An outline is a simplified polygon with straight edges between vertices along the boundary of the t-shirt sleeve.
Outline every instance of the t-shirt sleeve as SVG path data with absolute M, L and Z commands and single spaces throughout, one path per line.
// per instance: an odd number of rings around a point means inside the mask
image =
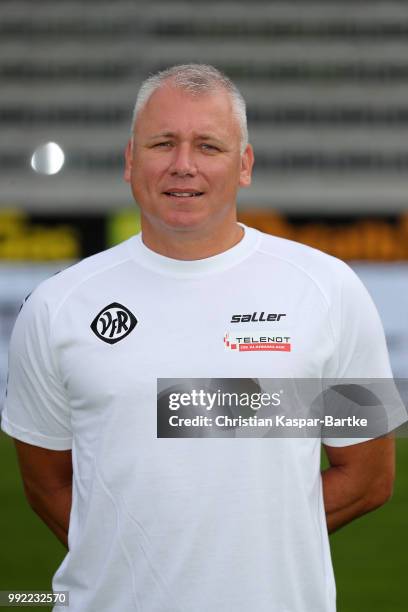
M 23 442 L 54 450 L 69 450 L 72 445 L 71 423 L 69 406 L 63 385 L 60 379 L 51 344 L 51 329 L 49 308 L 40 288 L 32 294 L 22 307 L 14 327 L 9 350 L 9 369 L 5 402 L 1 416 L 1 428 L 9 435 Z
M 326 386 L 339 384 L 356 390 L 360 384 L 364 393 L 356 393 L 354 397 L 369 398 L 373 388 L 380 399 L 381 407 L 375 406 L 376 421 L 377 425 L 368 429 L 371 433 L 366 438 L 363 432 L 361 437 L 323 437 L 323 443 L 333 446 L 343 446 L 360 442 L 388 433 L 407 420 L 407 413 L 395 387 L 383 327 L 377 310 L 367 290 L 359 278 L 345 263 L 339 270 L 341 285 L 336 300 L 332 303 L 333 313 L 333 329 L 335 337 L 335 349 L 327 367 L 325 380 Z M 349 409 L 353 403 L 348 402 Z M 373 428 L 376 434 L 372 434 Z

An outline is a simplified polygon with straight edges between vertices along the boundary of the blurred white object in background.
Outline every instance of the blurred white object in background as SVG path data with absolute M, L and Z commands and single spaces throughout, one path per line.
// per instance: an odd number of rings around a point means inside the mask
M 31 158 L 31 166 L 35 172 L 47 175 L 52 175 L 58 173 L 62 168 L 64 164 L 65 158 L 64 152 L 58 144 L 54 142 L 48 142 L 37 147 Z

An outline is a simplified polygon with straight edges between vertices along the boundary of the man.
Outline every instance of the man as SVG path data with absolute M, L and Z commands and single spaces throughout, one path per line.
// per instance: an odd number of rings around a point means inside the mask
M 320 476 L 320 440 L 315 438 L 251 439 L 198 435 L 202 438 L 157 437 L 157 380 L 168 379 L 328 378 L 391 377 L 382 328 L 376 312 L 360 282 L 345 264 L 310 248 L 262 234 L 236 223 L 236 191 L 250 184 L 254 155 L 247 141 L 245 105 L 236 87 L 214 68 L 203 65 L 177 66 L 147 79 L 139 92 L 131 138 L 127 146 L 125 176 L 141 209 L 142 233 L 123 244 L 79 263 L 42 284 L 24 305 L 13 333 L 8 391 L 1 427 L 15 439 L 26 492 L 31 505 L 69 550 L 54 578 L 53 589 L 70 591 L 70 612 L 106 612 L 138 610 L 149 612 L 248 612 L 332 612 L 335 608 L 335 592 L 326 526 L 330 532 L 384 503 L 390 497 L 394 475 L 394 447 L 390 436 L 357 443 L 356 439 L 323 439 L 331 467 Z M 274 339 L 257 350 L 263 330 Z M 279 348 L 279 337 L 286 336 L 285 351 Z M 233 350 L 242 341 L 245 350 Z

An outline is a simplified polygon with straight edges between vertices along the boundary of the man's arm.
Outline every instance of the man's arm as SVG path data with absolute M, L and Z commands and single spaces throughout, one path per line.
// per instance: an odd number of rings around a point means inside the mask
M 392 436 L 386 436 L 374 440 L 343 447 L 324 446 L 331 467 L 322 472 L 323 492 L 327 523 L 329 533 L 334 531 L 356 518 L 384 504 L 392 495 L 393 485 L 395 474 L 395 444 Z
M 28 502 L 33 509 L 54 533 L 63 544 L 68 548 L 68 535 L 69 519 L 72 501 L 72 456 L 70 450 L 62 451 L 51 450 L 14 440 L 16 447 L 25 492 Z

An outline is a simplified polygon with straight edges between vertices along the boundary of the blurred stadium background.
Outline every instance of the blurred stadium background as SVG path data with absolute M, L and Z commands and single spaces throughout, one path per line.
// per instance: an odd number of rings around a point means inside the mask
M 245 1 L 83 0 L 1 0 L 0 11 L 1 138 L 0 143 L 0 398 L 4 392 L 7 367 L 7 343 L 21 300 L 41 280 L 75 260 L 114 244 L 135 232 L 139 228 L 138 214 L 127 186 L 122 180 L 123 157 L 136 91 L 146 74 L 176 63 L 201 62 L 216 64 L 237 82 L 248 103 L 249 131 L 256 155 L 254 185 L 240 194 L 240 220 L 260 229 L 307 243 L 349 261 L 368 287 L 380 311 L 386 331 L 395 377 L 408 377 L 408 1 L 325 0 Z M 332 547 L 338 586 L 339 612 L 400 612 L 405 611 L 408 443 L 398 440 L 398 479 L 394 498 L 387 506 L 332 536 Z M 49 589 L 51 576 L 65 552 L 31 512 L 23 498 L 11 441 L 0 435 L 2 542 L 0 552 L 0 589 Z

